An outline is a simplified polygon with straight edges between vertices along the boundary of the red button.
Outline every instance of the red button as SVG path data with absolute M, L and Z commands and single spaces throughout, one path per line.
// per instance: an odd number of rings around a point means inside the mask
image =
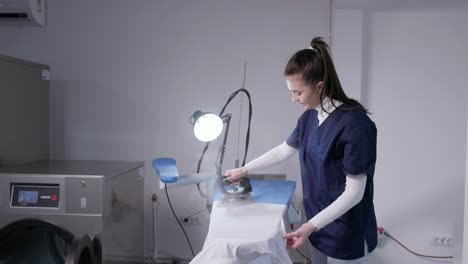
M 57 196 L 56 195 L 52 195 L 51 198 L 52 201 L 56 201 L 57 200 Z

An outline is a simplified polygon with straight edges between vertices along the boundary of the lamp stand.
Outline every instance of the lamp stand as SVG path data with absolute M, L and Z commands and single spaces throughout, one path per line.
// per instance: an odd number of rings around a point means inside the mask
M 223 143 L 220 156 L 219 165 L 217 169 L 217 177 L 219 178 L 221 177 L 223 172 L 222 171 L 224 156 L 225 151 L 227 142 L 228 133 L 230 125 L 230 122 L 232 115 L 228 113 L 222 117 L 224 123 L 226 123 L 226 127 L 224 133 Z

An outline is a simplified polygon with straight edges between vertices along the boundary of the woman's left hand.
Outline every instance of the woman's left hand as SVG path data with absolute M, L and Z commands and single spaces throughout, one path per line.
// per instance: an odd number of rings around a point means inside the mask
M 287 248 L 291 250 L 297 249 L 297 248 L 301 247 L 312 233 L 318 229 L 315 226 L 310 223 L 304 223 L 300 228 L 293 232 L 289 233 L 287 233 L 284 237 L 287 241 Z

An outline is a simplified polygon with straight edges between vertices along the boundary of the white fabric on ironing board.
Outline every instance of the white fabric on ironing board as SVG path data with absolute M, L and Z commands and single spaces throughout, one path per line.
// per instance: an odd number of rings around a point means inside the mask
M 202 250 L 190 263 L 195 264 L 218 263 L 216 264 L 242 264 L 246 263 L 255 264 L 285 264 L 292 263 L 286 249 L 286 242 L 283 236 L 285 233 L 285 224 L 287 221 L 287 205 L 279 204 L 254 203 L 239 206 L 223 207 L 214 206 L 211 214 L 210 221 L 209 231 Z

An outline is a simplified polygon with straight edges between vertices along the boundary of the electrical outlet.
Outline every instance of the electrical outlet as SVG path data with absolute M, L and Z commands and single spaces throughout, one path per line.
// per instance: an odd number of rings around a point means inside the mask
M 385 236 L 384 231 L 385 231 L 383 227 L 378 227 L 377 230 L 377 247 L 382 248 L 385 240 Z
M 144 264 L 155 264 L 155 262 L 152 257 L 145 257 L 144 260 Z
M 433 246 L 452 247 L 453 245 L 453 237 L 450 235 L 436 235 L 431 238 L 431 243 Z
M 191 216 L 179 216 L 179 221 L 180 221 L 182 225 L 189 226 L 201 226 L 202 224 L 200 217 L 198 215 L 195 215 Z

